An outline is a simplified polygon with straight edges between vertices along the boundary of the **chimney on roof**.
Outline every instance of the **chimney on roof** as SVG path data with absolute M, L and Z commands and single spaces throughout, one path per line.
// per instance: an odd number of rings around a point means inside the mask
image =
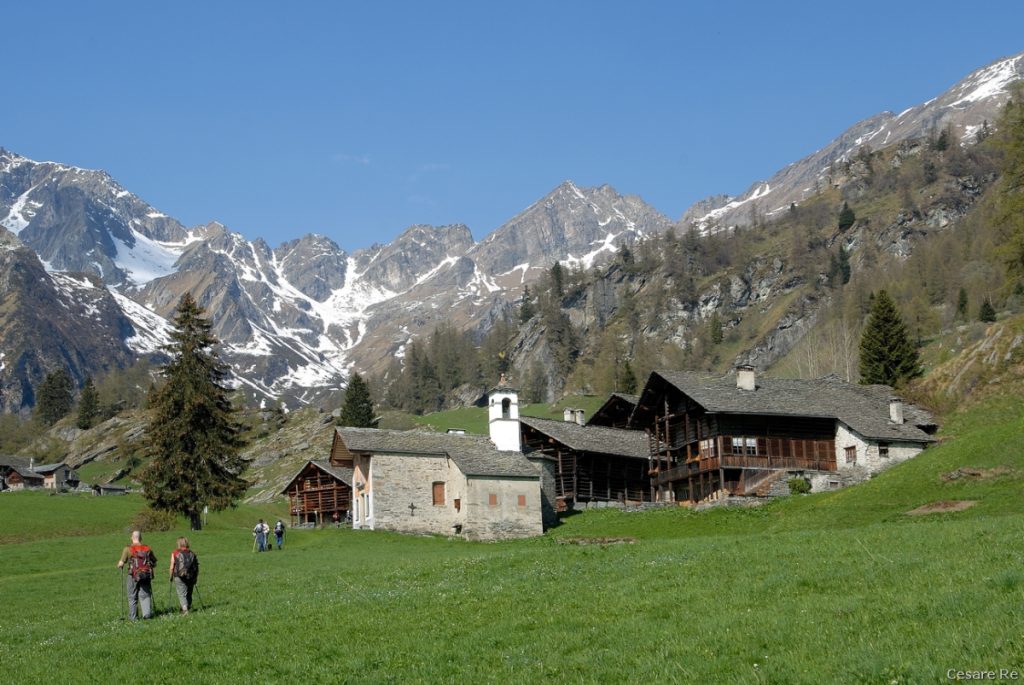
M 34 457 L 30 457 L 30 464 L 29 469 L 30 471 L 34 471 Z
M 585 424 L 585 413 L 583 409 L 575 409 L 575 420 L 577 424 L 581 425 L 581 426 Z
M 736 366 L 736 380 L 737 388 L 746 391 L 754 391 L 756 388 L 756 379 L 755 368 L 751 365 L 745 364 Z
M 895 424 L 904 424 L 904 409 L 902 400 L 898 397 L 891 397 L 889 400 L 889 417 L 891 422 Z
M 573 422 L 575 419 L 575 410 L 571 408 L 566 407 L 563 412 L 563 420 L 566 422 Z

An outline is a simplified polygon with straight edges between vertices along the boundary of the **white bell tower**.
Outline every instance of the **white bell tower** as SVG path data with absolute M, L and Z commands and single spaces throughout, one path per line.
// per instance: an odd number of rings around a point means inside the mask
M 488 396 L 489 434 L 492 441 L 500 451 L 521 451 L 518 398 L 517 390 L 509 385 L 503 374 L 498 385 L 490 391 Z

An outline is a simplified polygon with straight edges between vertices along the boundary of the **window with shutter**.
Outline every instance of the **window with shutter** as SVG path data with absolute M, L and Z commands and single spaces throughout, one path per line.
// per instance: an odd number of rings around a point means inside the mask
M 432 484 L 433 505 L 438 506 L 443 506 L 445 503 L 445 483 L 439 481 Z

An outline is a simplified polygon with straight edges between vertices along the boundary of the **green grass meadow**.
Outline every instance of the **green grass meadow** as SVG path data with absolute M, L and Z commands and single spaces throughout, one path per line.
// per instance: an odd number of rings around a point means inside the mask
M 134 624 L 121 620 L 120 575 L 114 567 L 139 498 L 56 497 L 32 493 L 0 494 L 0 599 L 0 648 L 4 683 L 98 682 L 142 678 L 149 682 L 446 683 L 450 682 L 877 683 L 945 683 L 947 670 L 1024 669 L 1024 451 L 1020 400 L 988 403 L 950 421 L 946 442 L 854 489 L 778 500 L 761 508 L 694 513 L 679 508 L 636 513 L 602 510 L 573 515 L 542 538 L 491 544 L 333 529 L 288 532 L 285 551 L 253 554 L 250 528 L 256 516 L 277 517 L 277 510 L 247 508 L 211 516 L 208 529 L 189 535 L 202 563 L 200 594 L 204 608 L 184 618 L 169 610 L 168 582 L 155 581 L 158 617 Z M 967 511 L 911 517 L 904 512 L 926 502 L 957 499 L 979 502 Z M 961 466 L 1010 469 L 1000 476 L 944 482 L 939 476 Z M 147 535 L 164 569 L 177 531 Z

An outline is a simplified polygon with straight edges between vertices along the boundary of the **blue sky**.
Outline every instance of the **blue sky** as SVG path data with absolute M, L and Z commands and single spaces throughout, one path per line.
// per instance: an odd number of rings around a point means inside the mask
M 850 125 L 881 110 L 899 111 L 935 96 L 972 71 L 998 58 L 1024 51 L 1024 2 L 997 2 L 975 7 L 953 2 L 763 3 L 730 2 L 382 2 L 262 3 L 12 3 L 5 8 L 0 39 L 8 95 L 0 106 L 0 145 L 30 157 L 104 169 L 145 200 L 190 226 L 216 219 L 250 238 L 263 237 L 273 245 L 311 231 L 327 235 L 348 250 L 391 239 L 412 223 L 466 223 L 480 239 L 567 178 L 583 185 L 610 184 L 622 193 L 636 194 L 673 219 L 710 193 L 735 193 L 823 145 Z

